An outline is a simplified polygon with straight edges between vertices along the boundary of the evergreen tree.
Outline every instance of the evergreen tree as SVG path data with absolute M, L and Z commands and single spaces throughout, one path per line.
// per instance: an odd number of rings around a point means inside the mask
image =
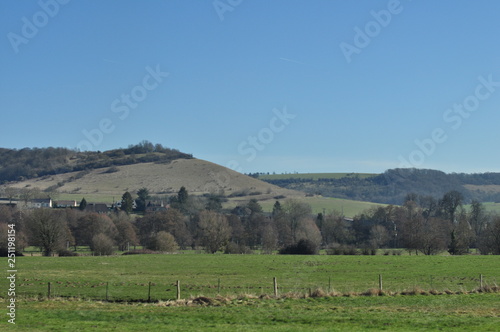
M 274 205 L 273 204 L 273 208 L 272 215 L 274 219 L 282 213 L 282 209 L 281 205 L 279 201 L 276 201 Z
M 184 186 L 182 186 L 179 191 L 177 197 L 177 201 L 181 206 L 185 204 L 187 202 L 188 198 L 188 192 Z
M 87 205 L 87 200 L 86 202 L 85 198 L 82 198 L 82 199 L 79 205 L 79 209 L 82 211 L 84 211 Z
M 247 209 L 248 207 L 251 211 L 251 214 L 255 214 L 262 213 L 263 211 L 261 206 L 255 198 L 251 199 L 247 205 Z
M 149 192 L 147 188 L 141 188 L 137 193 L 138 197 L 136 200 L 137 211 L 145 211 L 146 207 L 146 201 L 151 198 L 150 197 Z
M 122 202 L 121 209 L 127 213 L 128 214 L 132 211 L 133 207 L 133 200 L 131 195 L 128 191 L 124 193 L 122 197 Z

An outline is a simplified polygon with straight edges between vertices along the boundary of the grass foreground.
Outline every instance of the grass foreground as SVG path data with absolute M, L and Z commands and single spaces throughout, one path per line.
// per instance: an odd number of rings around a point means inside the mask
M 344 331 L 388 330 L 393 331 L 426 331 L 430 330 L 451 331 L 497 331 L 500 323 L 500 310 L 498 306 L 500 295 L 496 294 L 480 294 L 425 296 L 421 295 L 405 296 L 346 297 L 258 299 L 242 297 L 227 301 L 225 305 L 171 305 L 167 302 L 133 304 L 61 299 L 24 301 L 18 302 L 18 314 L 15 331 L 193 331 Z M 9 324 L 4 320 L 0 326 L 2 330 Z
M 8 285 L 5 277 L 0 280 L 0 303 L 5 309 L 0 325 L 0 330 L 37 331 L 233 331 L 353 331 L 376 330 L 405 331 L 432 330 L 459 331 L 497 331 L 500 324 L 500 294 L 496 283 L 500 278 L 500 256 L 340 256 L 318 255 L 313 256 L 177 254 L 173 255 L 147 255 L 92 257 L 18 257 L 16 263 L 17 271 L 16 290 L 16 327 L 7 322 Z M 496 287 L 497 292 L 477 292 L 480 273 L 484 278 L 485 285 Z M 273 276 L 278 280 L 279 296 L 273 296 Z M 377 292 L 379 275 L 383 276 L 384 292 Z M 181 300 L 176 300 L 176 280 L 181 284 Z M 50 281 L 52 287 L 50 300 L 47 295 L 47 285 Z

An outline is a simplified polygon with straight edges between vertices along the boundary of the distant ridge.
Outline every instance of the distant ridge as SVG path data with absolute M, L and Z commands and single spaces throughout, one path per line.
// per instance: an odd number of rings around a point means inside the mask
M 402 204 L 407 194 L 412 193 L 423 196 L 441 197 L 447 192 L 453 190 L 460 191 L 468 202 L 474 199 L 484 202 L 500 202 L 500 173 L 478 173 L 474 174 L 456 173 L 447 174 L 441 171 L 426 169 L 394 169 L 388 170 L 382 174 L 374 175 L 347 173 L 342 175 L 336 174 L 326 174 L 317 175 L 307 174 L 302 177 L 298 174 L 263 175 L 257 177 L 267 182 L 289 189 L 302 191 L 309 194 L 319 194 L 324 196 L 388 204 Z

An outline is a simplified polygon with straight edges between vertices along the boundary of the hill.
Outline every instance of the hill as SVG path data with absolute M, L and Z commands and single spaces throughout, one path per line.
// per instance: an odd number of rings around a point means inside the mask
M 190 194 L 197 195 L 215 193 L 225 196 L 226 200 L 224 207 L 230 209 L 241 204 L 245 204 L 251 199 L 258 199 L 264 210 L 270 212 L 276 200 L 282 201 L 288 198 L 294 198 L 310 204 L 314 213 L 322 212 L 341 211 L 350 217 L 377 204 L 341 199 L 326 198 L 316 195 L 307 195 L 303 192 L 285 188 L 234 171 L 219 165 L 195 158 L 191 155 L 145 141 L 136 145 L 132 145 L 127 148 L 101 152 L 80 152 L 63 148 L 0 149 L 0 184 L 0 192 L 8 186 L 19 190 L 32 189 L 35 196 L 44 197 L 50 196 L 55 199 L 64 200 L 69 199 L 79 201 L 84 197 L 90 202 L 102 202 L 111 203 L 120 199 L 125 191 L 135 193 L 142 188 L 147 188 L 152 196 L 171 196 L 177 194 L 180 187 L 184 186 Z
M 164 147 L 160 144 L 153 145 L 152 142 L 144 141 L 136 145 L 131 145 L 125 149 L 118 149 L 102 152 L 81 152 L 65 148 L 56 148 L 52 147 L 44 148 L 38 148 L 10 149 L 0 148 L 0 184 L 6 183 L 12 181 L 22 181 L 26 179 L 36 178 L 47 175 L 53 175 L 78 171 L 86 171 L 99 168 L 134 164 L 147 162 L 166 163 L 178 159 L 187 159 L 192 158 L 192 155 L 181 152 L 177 150 Z
M 473 174 L 455 173 L 447 174 L 441 171 L 424 169 L 392 169 L 380 174 L 365 174 L 343 173 L 323 174 L 257 175 L 260 179 L 284 188 L 302 191 L 306 193 L 332 197 L 389 204 L 401 204 L 408 193 L 414 193 L 425 196 L 442 197 L 447 191 L 456 190 L 462 193 L 467 201 L 474 199 L 484 202 L 500 202 L 500 173 L 489 173 Z
M 9 184 L 15 188 L 38 188 L 43 191 L 56 192 L 64 198 L 80 199 L 84 196 L 110 202 L 113 197 L 120 198 L 125 191 L 136 192 L 141 188 L 146 188 L 154 195 L 168 195 L 177 193 L 180 187 L 184 186 L 191 194 L 222 193 L 226 196 L 237 198 L 241 197 L 252 196 L 262 199 L 277 196 L 304 196 L 304 194 L 291 190 L 285 189 L 239 173 L 210 162 L 194 158 L 173 160 L 169 163 L 137 163 L 132 165 L 114 166 L 112 170 L 108 168 L 100 168 L 77 172 L 72 172 L 45 176 L 17 182 Z
M 311 205 L 313 213 L 338 211 L 343 212 L 346 216 L 351 217 L 367 209 L 381 205 L 374 203 L 324 197 L 313 195 L 307 195 L 299 191 L 283 188 L 210 162 L 194 158 L 175 160 L 169 163 L 139 163 L 131 165 L 115 166 L 111 172 L 108 167 L 84 171 L 51 175 L 10 183 L 9 187 L 20 189 L 27 188 L 39 188 L 43 195 L 49 195 L 58 199 L 69 199 L 80 201 L 84 196 L 88 202 L 102 202 L 111 203 L 120 199 L 124 192 L 128 191 L 133 194 L 142 188 L 147 188 L 152 196 L 171 196 L 176 194 L 181 186 L 185 187 L 191 195 L 200 195 L 211 193 L 223 194 L 228 199 L 223 207 L 230 209 L 242 204 L 246 204 L 250 199 L 258 199 L 264 211 L 271 212 L 276 199 L 282 202 L 289 198 L 296 199 Z

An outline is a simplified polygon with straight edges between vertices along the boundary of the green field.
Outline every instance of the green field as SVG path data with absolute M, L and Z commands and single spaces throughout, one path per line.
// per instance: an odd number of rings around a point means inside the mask
M 295 173 L 291 174 L 267 174 L 259 175 L 257 179 L 264 180 L 269 180 L 292 179 L 307 179 L 316 180 L 321 178 L 330 179 L 338 179 L 346 177 L 354 177 L 365 178 L 372 177 L 378 175 L 374 173 Z
M 495 285 L 500 279 L 500 256 L 302 256 L 178 254 L 96 257 L 18 257 L 17 262 L 17 331 L 89 331 L 93 330 L 146 331 L 168 330 L 173 331 L 201 330 L 206 331 L 303 331 L 307 330 L 350 331 L 371 329 L 380 330 L 434 330 L 494 331 L 500 322 L 499 293 L 466 293 L 479 287 L 479 275 L 483 274 L 484 285 Z M 364 291 L 379 288 L 379 275 L 382 275 L 385 296 L 363 296 Z M 398 291 L 433 290 L 442 295 L 431 295 L 427 292 L 419 292 L 427 295 L 403 295 Z M 0 302 L 7 303 L 7 282 L 3 278 L 0 284 L 2 290 Z M 209 296 L 211 305 L 193 303 L 193 299 L 200 296 Z M 307 296 L 318 289 L 335 296 Z M 181 286 L 181 301 L 175 301 L 177 279 Z M 274 299 L 273 277 L 277 278 L 279 297 Z M 47 299 L 48 282 L 51 282 L 51 300 Z M 4 315 L 0 329 L 8 324 Z M 107 287 L 109 303 L 105 301 Z M 151 303 L 146 303 L 149 294 Z
M 487 294 L 425 296 L 369 297 L 348 297 L 266 300 L 246 298 L 240 298 L 218 306 L 166 306 L 162 303 L 154 304 L 131 304 L 64 300 L 42 301 L 22 301 L 19 305 L 15 331 L 202 331 L 379 331 L 383 330 L 396 331 L 498 331 L 500 312 L 498 305 L 500 298 L 498 294 Z M 5 318 L 0 324 L 0 329 L 7 324 Z
M 466 293 L 479 288 L 479 275 L 483 274 L 483 285 L 496 285 L 500 279 L 500 256 L 306 256 L 177 254 L 97 257 L 18 257 L 17 262 L 17 331 L 88 331 L 92 330 L 149 331 L 163 330 L 176 331 L 198 330 L 209 331 L 276 331 L 334 330 L 347 331 L 371 329 L 408 330 L 495 330 L 500 322 L 499 293 Z M 379 275 L 382 275 L 384 296 L 363 296 L 362 294 L 379 287 Z M 3 277 L 0 283 L 2 289 L 0 301 L 6 305 L 8 283 Z M 404 295 L 401 291 L 432 290 L 440 295 L 417 291 L 427 295 Z M 209 296 L 212 305 L 192 303 L 198 296 Z M 177 279 L 181 287 L 181 301 L 175 301 Z M 334 296 L 315 297 L 314 292 L 319 289 Z M 273 277 L 278 283 L 278 298 L 274 298 Z M 48 282 L 51 282 L 51 299 L 47 300 Z M 0 328 L 8 324 L 5 316 Z M 146 303 L 149 295 L 151 303 Z
M 307 292 L 311 289 L 321 288 L 326 291 L 351 292 L 361 292 L 378 287 L 378 276 L 383 275 L 384 290 L 398 292 L 414 288 L 461 291 L 468 291 L 479 287 L 479 275 L 484 274 L 484 281 L 492 285 L 500 281 L 500 256 L 330 256 L 326 255 L 308 256 L 173 254 L 169 255 L 141 255 L 98 257 L 17 257 L 18 273 L 18 294 L 24 296 L 46 296 L 48 283 L 51 282 L 51 295 L 56 296 L 72 296 L 96 299 L 105 299 L 107 286 L 109 300 L 143 300 L 148 298 L 149 282 L 152 283 L 150 297 L 154 300 L 167 300 L 176 298 L 176 281 L 180 280 L 183 297 L 203 295 L 207 296 L 224 295 L 251 294 L 260 295 L 273 293 L 273 277 L 278 279 L 280 293 L 297 292 Z M 0 283 L 1 295 L 5 297 L 7 281 L 2 279 Z

